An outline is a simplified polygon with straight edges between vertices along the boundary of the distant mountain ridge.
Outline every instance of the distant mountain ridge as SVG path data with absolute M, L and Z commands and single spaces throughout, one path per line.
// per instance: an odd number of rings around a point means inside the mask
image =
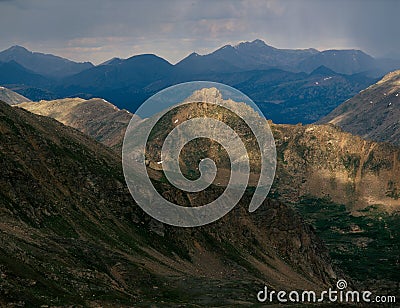
M 263 41 L 258 39 L 251 42 L 243 42 L 234 46 L 230 45 L 226 45 L 209 54 L 201 55 L 193 53 L 176 64 L 176 66 L 187 70 L 193 70 L 196 72 L 204 72 L 210 68 L 210 64 L 218 63 L 219 60 L 231 69 L 224 71 L 259 70 L 264 70 L 274 68 L 295 72 L 305 72 L 309 73 L 318 67 L 323 65 L 338 73 L 352 74 L 370 70 L 378 67 L 380 65 L 372 57 L 359 50 L 326 50 L 321 52 L 313 48 L 305 49 L 279 49 L 268 45 Z
M 389 67 L 397 66 L 396 62 L 386 61 L 383 67 L 381 62 L 357 50 L 331 50 L 321 52 L 312 48 L 297 50 L 275 48 L 260 40 L 244 42 L 234 46 L 227 45 L 209 54 L 201 55 L 194 53 L 174 65 L 156 55 L 148 54 L 134 56 L 127 59 L 113 58 L 97 66 L 92 65 L 74 74 L 59 78 L 39 74 L 34 71 L 35 67 L 29 70 L 15 61 L 0 63 L 4 67 L 10 66 L 16 68 L 7 68 L 4 73 L 0 71 L 0 83 L 34 101 L 71 97 L 81 97 L 87 99 L 101 97 L 115 104 L 121 109 L 126 109 L 132 112 L 149 97 L 164 88 L 178 83 L 196 80 L 205 80 L 225 83 L 240 90 L 254 100 L 267 117 L 278 123 L 313 123 L 327 114 L 340 104 L 375 82 L 378 76 Z M 15 53 L 27 53 L 19 48 L 14 48 Z
M 83 88 L 86 87 L 90 88 L 97 84 L 101 84 L 105 88 L 113 88 L 118 87 L 122 88 L 133 85 L 139 88 L 161 78 L 167 77 L 173 68 L 173 65 L 164 59 L 153 54 L 143 54 L 141 55 L 133 56 L 125 60 L 117 59 L 112 59 L 108 62 L 102 64 L 98 66 L 92 67 L 77 74 L 63 79 L 61 84 L 64 86 L 67 85 L 70 87 L 78 86 Z
M 46 76 L 55 77 L 59 78 L 78 73 L 93 66 L 91 62 L 78 63 L 55 55 L 29 51 L 29 50 L 21 46 L 16 45 L 11 47 L 10 48 L 0 52 L 0 62 L 7 62 L 14 61 L 24 67 L 36 73 Z
M 320 66 L 324 66 L 336 72 L 346 74 L 351 74 L 363 72 L 375 69 L 379 67 L 378 62 L 374 58 L 359 50 L 328 50 L 316 53 L 309 57 L 301 61 L 298 65 L 298 69 L 302 71 L 309 72 L 316 69 Z

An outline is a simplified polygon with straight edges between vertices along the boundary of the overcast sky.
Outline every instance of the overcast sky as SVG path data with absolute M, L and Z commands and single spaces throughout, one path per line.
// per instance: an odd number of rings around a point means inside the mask
M 194 51 L 202 54 L 210 52 L 226 44 L 235 44 L 241 41 L 250 41 L 258 38 L 275 47 L 282 48 L 306 48 L 313 47 L 321 50 L 335 48 L 356 48 L 378 57 L 388 56 L 400 58 L 400 41 L 399 36 L 400 0 L 291 0 L 217 1 L 199 0 L 195 1 L 153 0 L 142 1 L 122 0 L 0 0 L 0 51 L 14 45 L 21 45 L 31 50 L 55 54 L 79 61 L 91 61 L 97 64 L 113 57 L 126 58 L 139 53 L 154 53 L 174 63 Z

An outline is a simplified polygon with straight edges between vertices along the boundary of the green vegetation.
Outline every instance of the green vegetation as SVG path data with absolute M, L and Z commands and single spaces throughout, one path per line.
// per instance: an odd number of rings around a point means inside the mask
M 397 188 L 395 183 L 391 180 L 389 180 L 388 183 L 387 187 L 388 187 L 386 192 L 386 196 L 398 200 L 400 196 L 400 192 Z
M 320 199 L 309 197 L 304 197 L 296 206 L 297 210 L 315 227 L 317 233 L 325 242 L 335 263 L 345 270 L 352 278 L 360 281 L 364 281 L 368 279 L 380 279 L 394 281 L 399 281 L 400 277 L 400 266 L 399 262 L 400 250 L 400 216 L 398 213 L 390 214 L 382 211 L 379 206 L 371 206 L 358 212 L 356 216 L 349 212 L 344 205 L 337 204 L 328 199 Z

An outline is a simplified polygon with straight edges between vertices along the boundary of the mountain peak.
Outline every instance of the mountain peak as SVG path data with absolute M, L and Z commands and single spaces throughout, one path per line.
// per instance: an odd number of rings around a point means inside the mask
M 337 74 L 337 73 L 327 67 L 323 65 L 321 65 L 310 73 L 310 75 L 333 75 Z
M 147 54 L 142 54 L 134 55 L 128 58 L 127 60 L 138 59 L 159 59 L 163 60 L 167 61 L 166 60 L 154 54 L 149 53 Z
M 263 45 L 267 45 L 263 40 L 259 39 L 256 39 L 252 41 L 251 44 Z
M 221 101 L 222 99 L 222 95 L 220 91 L 216 88 L 214 87 L 210 87 L 212 88 L 203 88 L 195 91 L 187 100 L 188 101 L 197 101 L 201 102 L 203 101 L 212 102 Z
M 238 48 L 250 46 L 257 47 L 272 47 L 266 44 L 263 40 L 259 39 L 254 39 L 256 40 L 250 41 L 241 42 L 235 45 L 234 48 Z
M 114 57 L 100 64 L 99 65 L 99 66 L 104 65 L 113 65 L 121 63 L 123 60 L 123 59 L 116 57 Z
M 31 53 L 33 52 L 24 47 L 19 45 L 15 45 L 13 46 L 12 46 L 4 51 L 5 52 L 18 52 L 22 53 L 20 52 L 27 53 Z

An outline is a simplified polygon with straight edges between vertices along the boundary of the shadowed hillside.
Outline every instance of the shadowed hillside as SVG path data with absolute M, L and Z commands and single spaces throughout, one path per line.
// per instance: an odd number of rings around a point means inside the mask
M 1 305 L 8 303 L 30 306 L 76 304 L 80 305 L 147 306 L 151 303 L 177 304 L 194 303 L 207 306 L 211 304 L 255 302 L 256 291 L 265 284 L 272 288 L 295 289 L 322 289 L 336 276 L 330 265 L 326 250 L 311 228 L 293 211 L 280 202 L 267 200 L 255 214 L 248 214 L 247 206 L 250 196 L 246 194 L 240 203 L 232 212 L 216 223 L 195 229 L 175 228 L 163 225 L 151 219 L 136 206 L 125 186 L 120 161 L 113 151 L 77 131 L 49 118 L 39 116 L 0 103 L 0 163 L 3 175 L 0 182 L 0 239 L 1 243 L 0 266 Z M 196 200 L 191 200 L 181 192 L 162 182 L 155 183 L 158 189 L 181 205 L 195 206 L 220 194 L 220 188 L 216 187 Z

